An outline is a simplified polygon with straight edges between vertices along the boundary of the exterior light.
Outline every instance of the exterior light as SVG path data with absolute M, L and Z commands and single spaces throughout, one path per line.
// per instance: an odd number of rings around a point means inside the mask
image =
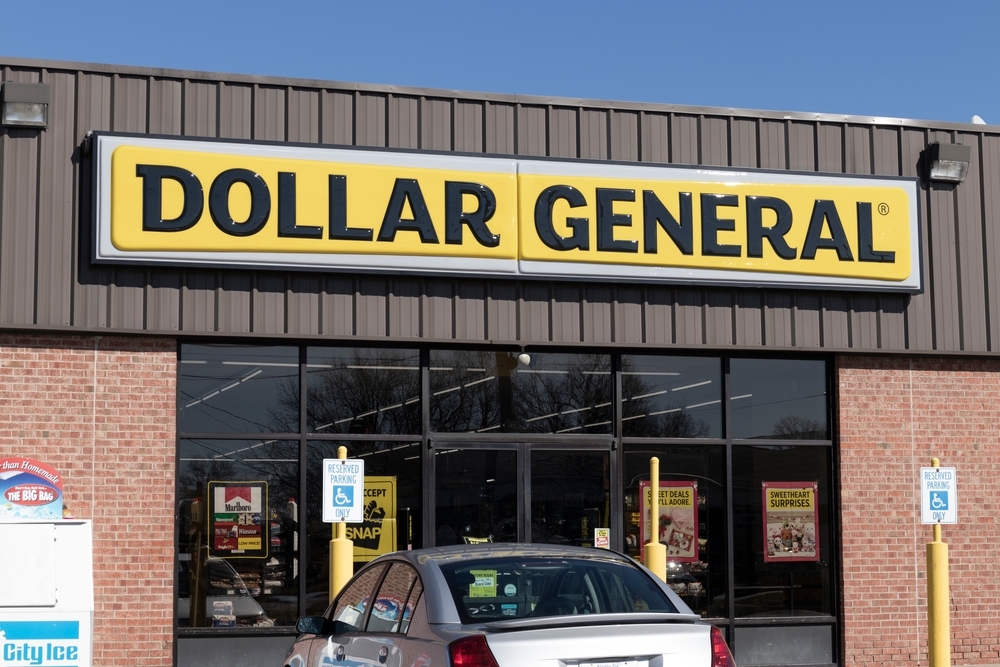
M 531 358 L 529 354 L 525 352 L 521 352 L 517 357 L 518 364 L 523 366 L 527 366 L 531 363 Z
M 971 154 L 971 147 L 959 144 L 932 142 L 928 146 L 929 180 L 933 181 L 959 183 L 965 179 L 970 162 Z
M 47 128 L 47 123 L 50 94 L 49 85 L 42 83 L 28 83 L 4 82 L 0 94 L 0 125 L 16 127 Z

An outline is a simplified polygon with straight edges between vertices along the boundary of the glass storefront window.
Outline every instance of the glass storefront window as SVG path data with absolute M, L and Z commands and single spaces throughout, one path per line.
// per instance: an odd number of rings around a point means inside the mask
M 440 432 L 488 433 L 492 432 L 600 434 L 612 433 L 612 381 L 610 356 L 593 354 L 532 353 L 529 365 L 519 364 L 515 353 L 499 352 L 432 350 L 430 358 L 431 409 L 431 429 Z
M 816 439 L 828 439 L 826 362 L 819 360 L 736 359 L 730 361 L 731 375 L 730 381 L 732 437 L 738 439 L 764 438 L 809 440 Z
M 594 546 L 594 528 L 608 527 L 610 491 L 610 460 L 608 451 L 582 451 L 548 450 L 533 448 L 530 453 L 531 482 L 530 531 L 530 542 L 585 546 Z
M 308 376 L 307 419 L 310 433 L 400 435 L 421 433 L 420 384 L 419 352 L 415 350 L 311 347 L 308 351 L 307 372 Z
M 329 584 L 329 543 L 333 536 L 333 524 L 323 522 L 322 508 L 323 486 L 321 473 L 323 459 L 337 458 L 338 446 L 346 446 L 350 459 L 362 459 L 365 463 L 364 523 L 347 525 L 347 537 L 353 540 L 355 570 L 383 553 L 422 547 L 422 518 L 421 449 L 420 442 L 392 441 L 309 441 L 306 465 L 307 495 L 307 535 L 304 539 L 308 555 L 306 577 L 306 615 L 320 615 L 326 607 Z
M 178 426 L 182 433 L 299 433 L 299 371 L 298 348 L 270 346 L 198 345 L 182 344 L 180 354 Z
M 649 540 L 651 527 L 648 488 L 651 456 L 660 459 L 661 495 L 659 540 L 667 545 L 668 583 L 694 611 L 704 617 L 716 618 L 728 616 L 727 580 L 728 560 L 725 463 L 725 447 L 721 445 L 675 445 L 625 444 L 624 448 L 625 510 L 625 551 L 636 559 L 640 559 L 642 543 Z M 647 493 L 645 500 L 640 491 Z
M 833 614 L 831 519 L 829 472 L 831 448 L 812 446 L 733 446 L 733 509 L 735 580 L 735 612 L 737 617 L 814 616 Z
M 298 488 L 298 442 L 271 440 L 182 440 L 179 445 L 178 486 L 178 508 L 179 534 L 177 558 L 178 627 L 266 627 L 276 625 L 294 625 L 298 614 L 298 563 L 299 535 L 297 502 Z
M 720 358 L 638 355 L 622 355 L 622 435 L 629 437 L 690 438 L 722 438 L 722 367 Z

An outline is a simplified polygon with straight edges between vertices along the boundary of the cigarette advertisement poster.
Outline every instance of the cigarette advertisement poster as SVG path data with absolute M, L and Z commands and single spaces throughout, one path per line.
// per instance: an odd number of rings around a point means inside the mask
M 675 562 L 694 562 L 699 560 L 698 547 L 697 480 L 686 481 L 660 481 L 658 510 L 659 522 L 659 542 L 664 543 L 667 549 L 667 560 Z M 649 481 L 640 481 L 640 495 L 642 499 L 642 513 L 643 519 L 640 524 L 640 546 L 650 541 L 652 521 L 651 504 L 652 489 Z
M 0 458 L 0 520 L 17 521 L 50 520 L 63 518 L 62 477 L 55 469 L 43 462 L 26 458 L 15 457 L 11 458 Z
M 219 557 L 266 558 L 268 554 L 268 524 L 266 510 L 268 506 L 267 481 L 236 481 L 214 482 L 208 484 L 211 507 L 209 518 L 209 531 L 212 554 Z
M 764 562 L 799 562 L 819 560 L 818 482 L 762 482 L 764 545 Z
M 354 542 L 354 562 L 368 562 L 380 555 L 396 551 L 397 547 L 396 518 L 396 476 L 369 476 L 364 477 L 364 493 L 363 522 L 359 524 L 348 524 L 346 537 Z

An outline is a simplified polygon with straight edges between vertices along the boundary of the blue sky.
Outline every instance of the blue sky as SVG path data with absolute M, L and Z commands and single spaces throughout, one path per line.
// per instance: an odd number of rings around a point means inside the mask
M 188 0 L 150 1 L 7 2 L 2 4 L 3 29 L 0 56 L 145 66 L 489 92 L 966 122 L 976 113 L 992 124 L 1000 124 L 1000 35 L 1000 2 L 952 0 L 948 3 L 888 0 L 790 1 L 747 0 L 632 2 L 552 2 L 547 0 L 496 2 L 327 2 L 235 0 L 226 3 Z

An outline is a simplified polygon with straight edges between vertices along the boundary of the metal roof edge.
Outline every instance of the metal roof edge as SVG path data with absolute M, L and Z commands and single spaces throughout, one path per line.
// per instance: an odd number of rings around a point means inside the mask
M 168 79 L 179 79 L 286 87 L 309 88 L 392 95 L 420 96 L 441 99 L 455 98 L 476 101 L 532 106 L 583 107 L 634 112 L 663 113 L 794 121 L 838 123 L 876 126 L 911 127 L 920 129 L 1000 134 L 1000 126 L 866 115 L 748 109 L 630 101 L 620 101 L 518 94 L 475 92 L 424 87 L 357 83 L 329 80 L 214 72 L 140 66 L 91 63 L 11 57 L 0 55 L 0 67 L 29 68 L 138 76 Z

